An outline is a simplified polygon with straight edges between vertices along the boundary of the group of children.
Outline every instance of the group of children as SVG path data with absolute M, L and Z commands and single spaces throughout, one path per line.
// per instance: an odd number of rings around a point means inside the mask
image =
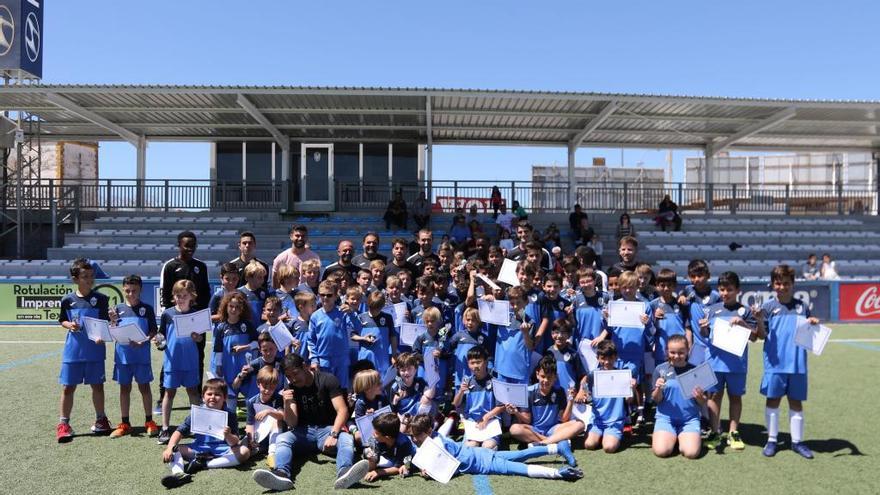
M 678 451 L 689 459 L 725 443 L 735 451 L 746 447 L 738 431 L 748 368 L 748 351 L 740 357 L 712 345 L 716 319 L 750 329 L 750 340 L 764 339 L 764 371 L 760 392 L 766 396 L 767 456 L 776 455 L 780 398 L 788 397 L 792 450 L 806 458 L 813 458 L 803 439 L 803 403 L 807 396 L 806 352 L 793 342 L 800 317 L 817 323 L 803 302 L 793 297 L 794 271 L 784 264 L 773 269 L 770 282 L 777 297 L 751 309 L 738 303 L 739 277 L 733 272 L 721 273 L 713 290 L 707 263 L 695 259 L 688 266 L 689 285 L 679 291 L 675 272 L 636 263 L 637 240 L 625 236 L 619 241 L 619 261 L 605 273 L 579 255 L 564 257 L 556 270 L 541 269 L 541 249 L 526 249 L 516 266 L 517 286 L 497 282 L 503 257 L 489 255 L 465 260 L 441 246 L 444 256 L 424 256 L 417 265 L 388 270 L 379 259 L 357 275 L 345 270 L 333 271 L 319 284 L 319 266 L 283 267 L 275 272 L 272 291 L 262 286 L 267 270 L 256 261 L 245 266 L 243 286 L 232 263 L 221 265 L 220 286 L 211 298 L 213 352 L 210 377 L 201 389 L 197 345 L 205 334 L 178 335 L 173 317 L 191 312 L 196 293 L 192 282 L 180 279 L 172 288 L 174 307 L 164 309 L 157 327 L 154 309 L 140 300 L 142 280 L 133 274 L 122 281 L 125 301 L 110 309 L 107 297 L 93 290 L 94 271 L 86 259 L 75 260 L 70 271 L 76 290 L 62 299 L 60 323 L 67 331 L 60 376 L 62 391 L 58 442 L 71 442 L 70 413 L 77 384 L 90 384 L 97 417 L 91 431 L 119 437 L 132 432 L 129 414 L 132 380 L 138 383 L 145 411 L 145 432 L 167 446 L 161 457 L 171 464 L 172 474 L 162 479 L 166 486 L 179 486 L 198 469 L 235 466 L 255 455 L 266 455 L 272 467 L 275 435 L 284 430 L 282 392 L 287 385 L 281 358 L 287 354 L 299 354 L 313 369 L 332 373 L 347 391 L 352 420 L 348 426 L 371 464 L 367 480 L 415 472 L 409 463 L 417 445 L 433 434 L 462 464 L 461 473 L 490 473 L 573 479 L 582 476 L 571 453 L 571 440 L 584 434 L 584 448 L 616 452 L 633 428 L 641 428 L 654 411 L 653 453 L 664 458 Z M 89 340 L 82 328 L 84 316 L 109 320 L 111 325 L 135 323 L 148 339 L 143 342 L 115 346 L 113 379 L 119 383 L 122 421 L 113 429 L 104 410 L 105 342 Z M 192 431 L 189 416 L 172 432 L 170 424 L 175 391 L 184 387 L 191 404 L 227 411 L 229 423 L 222 440 L 198 434 L 188 447 L 179 442 Z M 632 398 L 592 397 L 597 370 L 628 370 L 631 376 Z M 164 353 L 161 429 L 152 418 L 150 343 Z M 608 303 L 617 300 L 645 302 L 639 327 L 608 326 Z M 677 376 L 708 360 L 718 383 L 710 390 L 682 390 Z M 478 304 L 504 299 L 510 303 L 509 325 L 483 323 Z M 528 385 L 528 404 L 499 403 L 493 390 L 499 384 Z M 520 463 L 524 459 L 547 454 L 562 455 L 569 467 L 558 470 Z M 476 435 L 497 422 L 512 441 L 530 446 L 513 452 L 498 451 L 503 435 Z M 372 417 L 373 438 L 360 438 L 355 420 L 387 407 L 393 412 Z M 293 342 L 280 350 L 269 329 L 284 324 Z M 727 433 L 721 431 L 721 406 L 726 389 L 730 407 Z M 246 428 L 240 436 L 236 408 L 241 397 Z M 592 369 L 582 347 L 592 347 L 599 365 Z M 258 434 L 256 425 L 274 419 L 270 434 Z M 419 325 L 415 338 L 402 330 L 404 322 Z M 464 429 L 460 443 L 451 439 Z

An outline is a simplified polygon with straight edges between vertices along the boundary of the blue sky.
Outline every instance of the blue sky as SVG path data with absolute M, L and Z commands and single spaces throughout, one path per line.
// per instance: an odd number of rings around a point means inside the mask
M 702 2 L 694 1 L 563 2 L 465 1 L 421 2 L 411 1 L 190 1 L 48 0 L 44 20 L 44 83 L 389 86 L 585 91 L 751 97 L 831 99 L 877 99 L 880 3 L 867 1 L 809 2 L 775 1 Z M 532 164 L 567 163 L 564 148 L 435 146 L 435 179 L 484 179 L 486 166 L 505 166 L 505 179 L 528 179 Z M 152 143 L 148 149 L 147 177 L 207 177 L 209 148 L 203 144 Z M 101 144 L 101 177 L 108 178 L 134 177 L 135 150 L 126 143 Z M 627 150 L 624 165 L 665 166 L 666 150 Z M 580 149 L 577 163 L 589 164 L 593 156 L 605 156 L 609 165 L 620 164 L 620 149 Z M 698 156 L 694 151 L 676 151 L 673 156 L 677 179 L 685 156 Z

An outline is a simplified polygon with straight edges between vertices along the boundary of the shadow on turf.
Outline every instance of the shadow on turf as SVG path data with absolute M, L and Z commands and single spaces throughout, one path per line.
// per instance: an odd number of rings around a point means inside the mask
M 857 446 L 848 440 L 840 439 L 827 439 L 825 440 L 807 440 L 804 442 L 809 448 L 818 453 L 837 453 L 834 457 L 843 456 L 862 456 L 864 455 Z M 739 429 L 743 442 L 748 445 L 761 448 L 765 445 L 767 438 L 766 428 L 762 425 L 741 423 Z M 778 439 L 780 445 L 791 446 L 791 441 L 790 435 L 785 433 L 780 433 Z M 719 453 L 723 453 L 725 449 L 721 449 Z M 848 450 L 850 452 L 839 452 Z

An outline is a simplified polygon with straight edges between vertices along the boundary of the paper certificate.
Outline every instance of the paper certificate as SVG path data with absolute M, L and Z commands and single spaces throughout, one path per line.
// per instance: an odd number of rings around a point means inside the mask
M 499 290 L 502 289 L 489 278 L 486 276 L 482 274 L 477 274 L 476 277 L 483 281 L 486 285 L 494 290 Z
M 811 352 L 817 356 L 821 355 L 828 340 L 831 333 L 831 329 L 822 325 L 811 325 L 808 320 L 799 318 L 795 336 L 795 344 Z
M 510 404 L 518 408 L 528 408 L 528 385 L 524 384 L 516 384 L 499 381 L 492 379 L 492 386 L 495 399 L 500 404 Z
M 478 306 L 480 318 L 482 322 L 498 325 L 506 327 L 510 324 L 510 306 L 509 301 L 503 300 L 488 301 L 482 300 L 478 300 Z
M 460 462 L 448 452 L 444 448 L 441 440 L 428 437 L 417 450 L 417 451 L 411 462 L 424 471 L 433 479 L 444 484 L 449 482 L 458 469 Z
M 228 411 L 220 409 L 214 409 L 202 406 L 197 406 L 193 405 L 191 408 L 191 414 L 190 418 L 191 422 L 190 429 L 193 434 L 203 434 L 221 440 L 225 438 L 224 431 L 228 424 Z
M 731 325 L 729 321 L 721 318 L 715 318 L 713 326 L 712 345 L 717 348 L 737 356 L 742 357 L 746 349 L 749 338 L 751 334 L 751 330 L 740 325 Z
M 642 315 L 645 315 L 645 303 L 638 301 L 611 301 L 608 305 L 608 317 L 607 326 L 612 327 L 639 328 L 644 328 L 645 324 L 641 320 Z
M 598 360 L 595 348 L 592 347 L 590 338 L 584 338 L 578 346 L 579 355 L 585 370 L 586 369 L 588 373 L 598 368 Z
M 268 414 L 262 421 L 255 421 L 255 439 L 257 443 L 261 442 L 268 437 L 274 432 L 278 432 L 279 431 L 277 419 Z M 258 413 L 265 410 L 278 411 L 270 406 L 256 402 L 254 405 L 254 412 Z
M 707 358 L 708 348 L 700 341 L 694 338 L 693 346 L 690 351 L 688 359 L 688 363 L 696 366 L 706 362 Z
M 515 287 L 520 285 L 517 274 L 517 263 L 511 259 L 505 258 L 502 264 L 497 280 L 512 286 Z
M 630 398 L 632 395 L 632 373 L 628 370 L 598 370 L 593 373 L 593 398 Z
M 361 437 L 361 443 L 365 445 L 373 436 L 374 429 L 372 424 L 373 419 L 383 414 L 392 412 L 390 405 L 379 409 L 370 414 L 367 414 L 354 419 Z
M 278 323 L 268 328 L 268 332 L 275 343 L 279 352 L 283 352 L 294 342 L 294 338 L 287 327 L 283 322 L 279 321 Z
M 494 418 L 487 423 L 485 428 L 481 429 L 477 427 L 478 422 L 469 420 L 463 420 L 465 431 L 465 438 L 470 441 L 482 442 L 502 435 L 502 431 L 500 421 L 496 418 Z
M 399 327 L 406 322 L 406 317 L 407 305 L 404 301 L 393 305 L 394 326 Z
M 708 362 L 705 362 L 700 365 L 682 374 L 676 376 L 681 387 L 682 393 L 685 398 L 689 398 L 693 395 L 693 390 L 697 387 L 705 391 L 717 384 L 717 380 L 716 376 Z
M 403 323 L 400 327 L 400 344 L 411 347 L 419 334 L 423 333 L 427 330 L 425 326 L 412 323 Z
M 424 371 L 424 379 L 428 386 L 433 388 L 440 380 L 440 374 L 439 372 L 437 358 L 433 356 L 434 347 L 425 348 L 423 355 Z
M 141 343 L 147 340 L 147 336 L 142 331 L 138 325 L 134 324 L 128 324 L 115 327 L 109 327 L 109 333 L 116 342 L 122 345 L 128 345 L 133 342 L 137 343 Z
M 173 319 L 176 330 L 176 334 L 178 338 L 190 337 L 192 333 L 201 334 L 209 332 L 212 326 L 210 318 L 210 311 L 207 309 L 196 312 L 182 315 L 176 315 Z
M 93 341 L 97 341 L 99 339 L 105 342 L 111 342 L 113 339 L 109 329 L 109 321 L 84 316 L 82 319 L 82 323 L 88 338 Z

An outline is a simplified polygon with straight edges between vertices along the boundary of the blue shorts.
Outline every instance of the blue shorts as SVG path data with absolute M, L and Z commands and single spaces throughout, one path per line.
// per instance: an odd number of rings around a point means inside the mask
M 202 443 L 197 440 L 187 445 L 190 449 L 198 453 L 209 454 L 215 457 L 219 457 L 228 454 L 231 450 L 230 446 L 225 443 L 218 443 L 214 442 L 206 443 Z
M 776 399 L 786 395 L 790 399 L 802 401 L 807 400 L 807 374 L 770 373 L 765 372 L 762 378 L 760 393 L 770 399 Z
M 700 426 L 700 417 L 693 418 L 683 421 L 673 421 L 664 416 L 658 415 L 655 418 L 655 423 L 654 432 L 661 431 L 669 432 L 675 434 L 676 436 L 682 433 L 695 433 L 699 435 L 701 433 Z
M 734 396 L 741 396 L 745 395 L 746 389 L 746 373 L 719 372 L 715 372 L 718 383 L 706 391 L 712 393 L 723 392 L 726 386 L 728 394 Z
M 496 372 L 497 376 L 497 380 L 503 382 L 514 384 L 528 384 L 528 378 L 519 379 L 506 376 Z
M 175 389 L 180 387 L 184 387 L 188 388 L 197 387 L 199 383 L 199 370 L 186 370 L 184 371 L 164 371 L 163 387 L 166 389 Z
M 594 416 L 593 422 L 589 425 L 587 434 L 595 434 L 601 437 L 606 436 L 612 436 L 622 440 L 622 432 L 624 425 L 624 421 L 616 421 L 606 424 L 601 421 L 597 421 Z
M 104 383 L 106 379 L 105 372 L 105 365 L 104 361 L 62 363 L 59 378 L 59 384 L 67 386 L 75 386 L 81 384 L 95 385 Z
M 122 385 L 131 385 L 133 380 L 139 384 L 147 384 L 152 382 L 154 378 L 150 364 L 124 364 L 114 363 L 113 380 Z
M 539 429 L 539 428 L 533 425 L 531 426 L 533 431 L 543 436 L 552 436 L 556 429 L 559 425 L 559 422 L 548 429 L 546 430 Z

